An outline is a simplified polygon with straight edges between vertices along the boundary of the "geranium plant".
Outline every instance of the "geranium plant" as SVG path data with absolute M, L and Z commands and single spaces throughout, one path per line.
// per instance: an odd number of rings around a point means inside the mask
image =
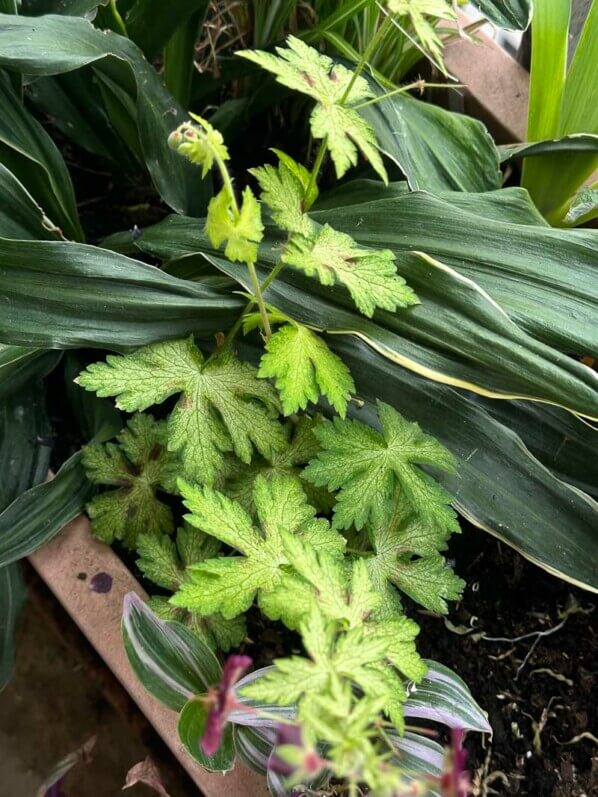
M 243 616 L 254 604 L 271 621 L 279 621 L 301 636 L 305 655 L 276 660 L 274 668 L 235 685 L 252 660 L 236 654 L 227 659 L 219 690 L 192 699 L 182 708 L 180 734 L 189 752 L 211 769 L 227 768 L 233 760 L 225 725 L 231 714 L 278 725 L 277 706 L 290 711 L 298 734 L 293 744 L 274 744 L 276 758 L 286 763 L 289 788 L 303 782 L 344 783 L 351 794 L 399 795 L 430 785 L 435 775 L 403 765 L 397 753 L 411 684 L 420 684 L 429 670 L 416 651 L 417 624 L 406 616 L 400 592 L 431 610 L 443 612 L 464 586 L 441 555 L 451 534 L 459 530 L 449 493 L 424 469 L 455 470 L 455 459 L 443 446 L 384 402 L 378 402 L 379 432 L 358 420 L 351 371 L 317 331 L 264 301 L 264 291 L 283 268 L 295 268 L 326 285 L 343 284 L 359 311 L 370 318 L 377 307 L 399 312 L 418 303 L 417 295 L 396 272 L 391 251 L 360 246 L 347 234 L 312 221 L 307 214 L 318 195 L 318 174 L 328 152 L 339 180 L 356 163 L 359 150 L 386 183 L 387 177 L 373 129 L 355 109 L 375 96 L 358 69 L 353 72 L 292 37 L 276 55 L 253 51 L 239 53 L 274 73 L 280 82 L 316 100 L 309 124 L 320 147 L 311 171 L 280 151 L 278 165 L 251 169 L 261 189 L 261 204 L 248 185 L 238 196 L 228 166 L 229 155 L 221 134 L 200 116 L 179 126 L 170 136 L 170 146 L 200 168 L 203 177 L 216 168 L 221 187 L 208 206 L 205 231 L 214 249 L 222 248 L 228 261 L 245 264 L 252 288 L 244 311 L 225 334 L 218 334 L 212 352 L 202 352 L 191 338 L 156 343 L 90 366 L 77 377 L 78 385 L 103 397 L 115 397 L 119 409 L 135 413 L 117 442 L 87 447 L 83 460 L 92 481 L 119 487 L 96 496 L 88 508 L 96 534 L 105 540 L 114 535 L 140 552 L 139 568 L 172 596 L 154 598 L 153 607 L 163 619 L 184 624 L 212 649 L 230 650 L 242 643 L 246 633 Z M 283 235 L 279 261 L 261 285 L 255 267 L 263 234 L 262 207 L 267 210 Z M 263 342 L 257 365 L 239 358 L 236 349 L 240 331 Z M 174 540 L 171 510 L 157 497 L 158 490 L 180 497 L 187 512 Z M 163 422 L 142 413 L 174 396 L 178 399 Z

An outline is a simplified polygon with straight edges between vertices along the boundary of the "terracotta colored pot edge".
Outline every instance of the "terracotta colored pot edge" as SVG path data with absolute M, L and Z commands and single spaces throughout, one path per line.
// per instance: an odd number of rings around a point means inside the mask
M 125 688 L 199 788 L 206 797 L 265 797 L 268 793 L 264 779 L 238 764 L 233 771 L 225 775 L 206 772 L 188 755 L 178 740 L 177 727 L 177 714 L 162 705 L 144 690 L 130 666 L 124 650 L 121 634 L 121 622 L 123 598 L 127 592 L 133 591 L 145 599 L 147 594 L 112 549 L 92 537 L 90 525 L 86 517 L 79 516 L 65 527 L 53 540 L 29 557 L 30 562 L 93 646 Z M 111 591 L 98 594 L 90 588 L 91 579 L 99 573 L 107 573 L 112 579 Z
M 475 34 L 475 42 L 456 38 L 445 46 L 445 62 L 450 73 L 464 85 L 465 112 L 484 122 L 498 143 L 515 143 L 526 139 L 527 114 L 529 94 L 529 72 L 481 30 Z M 472 21 L 461 12 L 458 19 L 463 28 Z

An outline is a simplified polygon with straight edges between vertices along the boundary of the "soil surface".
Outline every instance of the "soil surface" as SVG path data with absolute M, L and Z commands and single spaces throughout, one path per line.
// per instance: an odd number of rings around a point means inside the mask
M 422 627 L 418 645 L 422 654 L 452 668 L 466 681 L 478 702 L 488 713 L 494 733 L 491 741 L 470 733 L 467 744 L 476 795 L 528 795 L 534 797 L 595 797 L 598 793 L 598 699 L 595 674 L 598 640 L 594 596 L 552 577 L 488 535 L 469 526 L 452 544 L 450 554 L 454 558 L 456 572 L 468 582 L 462 601 L 451 609 L 447 620 L 416 609 L 411 615 Z

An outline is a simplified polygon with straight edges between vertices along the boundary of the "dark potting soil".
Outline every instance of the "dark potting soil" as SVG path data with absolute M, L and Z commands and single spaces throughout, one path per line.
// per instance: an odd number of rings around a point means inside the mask
M 548 574 L 490 536 L 470 526 L 450 545 L 457 573 L 467 581 L 462 601 L 452 607 L 446 620 L 421 611 L 410 614 L 423 627 L 418 641 L 421 653 L 452 668 L 465 680 L 478 702 L 487 711 L 494 733 L 490 740 L 471 733 L 467 741 L 476 794 L 488 794 L 569 797 L 598 796 L 598 699 L 594 667 L 598 645 L 597 620 L 594 596 Z M 508 641 L 489 641 L 497 637 Z

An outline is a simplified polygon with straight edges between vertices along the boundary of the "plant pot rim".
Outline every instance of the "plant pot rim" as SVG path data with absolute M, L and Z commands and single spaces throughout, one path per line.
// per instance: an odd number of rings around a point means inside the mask
M 164 706 L 146 691 L 131 668 L 125 652 L 121 634 L 122 601 L 127 593 L 133 591 L 146 601 L 148 595 L 111 547 L 93 538 L 87 517 L 80 515 L 64 527 L 56 537 L 29 557 L 29 561 L 110 669 L 134 700 L 205 797 L 266 797 L 269 793 L 264 778 L 237 762 L 233 770 L 225 774 L 207 772 L 189 756 L 179 741 L 177 730 L 177 713 Z M 90 586 L 92 578 L 102 572 L 113 578 L 110 590 L 104 593 L 94 592 Z

